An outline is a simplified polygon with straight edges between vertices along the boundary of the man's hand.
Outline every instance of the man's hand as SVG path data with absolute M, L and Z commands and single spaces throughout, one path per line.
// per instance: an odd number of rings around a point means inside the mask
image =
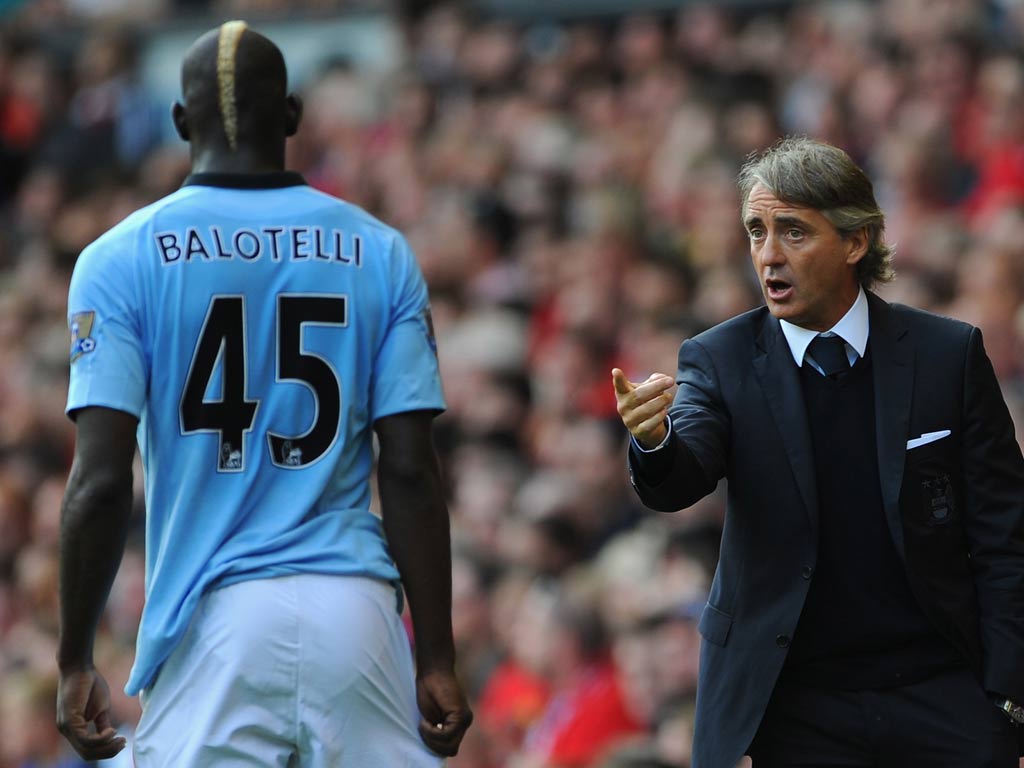
M 644 383 L 636 384 L 629 382 L 622 370 L 614 367 L 612 374 L 618 412 L 624 424 L 639 444 L 646 449 L 652 449 L 659 445 L 667 434 L 666 419 L 673 400 L 674 379 L 664 374 L 654 372 Z
M 416 685 L 418 706 L 422 716 L 419 726 L 420 735 L 427 747 L 436 753 L 448 757 L 456 755 L 463 737 L 473 719 L 473 715 L 469 708 L 466 697 L 454 673 L 431 672 L 418 677 Z
M 58 684 L 57 715 L 57 725 L 59 730 L 67 739 L 82 758 L 88 761 L 107 759 L 117 755 L 126 745 L 126 738 L 117 734 L 110 721 L 110 697 L 108 687 L 104 679 L 95 669 L 87 668 L 72 672 L 62 673 Z

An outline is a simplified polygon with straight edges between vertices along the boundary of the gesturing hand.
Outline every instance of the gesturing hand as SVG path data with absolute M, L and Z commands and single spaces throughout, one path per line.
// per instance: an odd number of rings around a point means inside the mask
M 419 732 L 426 746 L 436 753 L 445 756 L 456 756 L 463 737 L 473 719 L 473 714 L 470 710 L 464 693 L 454 674 L 438 672 L 429 672 L 417 679 L 417 702 L 422 716 L 419 726 Z
M 57 713 L 57 725 L 59 730 L 67 739 L 82 758 L 89 761 L 112 758 L 126 746 L 126 738 L 117 734 L 110 721 L 110 697 L 108 687 L 104 679 L 95 669 L 88 668 L 61 674 L 58 686 Z
M 648 449 L 658 446 L 667 434 L 666 419 L 673 398 L 674 380 L 669 376 L 659 373 L 651 374 L 644 383 L 636 384 L 629 382 L 622 370 L 615 367 L 612 371 L 612 378 L 617 404 L 617 410 L 626 427 L 641 446 Z

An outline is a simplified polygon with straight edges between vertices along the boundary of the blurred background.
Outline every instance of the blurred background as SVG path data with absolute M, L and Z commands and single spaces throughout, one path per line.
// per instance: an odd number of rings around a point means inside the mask
M 609 371 L 614 364 L 638 381 L 655 371 L 672 372 L 682 339 L 761 302 L 739 219 L 735 177 L 743 158 L 785 134 L 810 134 L 844 147 L 869 173 L 887 217 L 899 277 L 882 295 L 980 325 L 1019 431 L 1024 430 L 1024 1 L 918 0 L 693 3 L 650 0 L 491 0 L 405 3 L 259 0 L 0 0 L 0 768 L 78 767 L 54 729 L 58 512 L 74 438 L 64 411 L 69 346 L 64 307 L 71 269 L 81 248 L 133 210 L 177 188 L 189 169 L 186 148 L 169 131 L 181 55 L 196 35 L 228 18 L 244 18 L 281 45 L 307 113 L 288 160 L 314 186 L 357 203 L 408 234 L 429 283 L 449 411 L 437 423 L 454 527 L 454 622 L 462 674 L 478 718 L 452 768 L 650 768 L 688 765 L 699 640 L 696 624 L 713 573 L 723 515 L 721 492 L 674 516 L 645 511 L 633 497 L 625 470 L 626 432 L 616 416 Z M 96 653 L 115 695 L 115 717 L 130 734 L 140 709 L 122 693 L 143 601 L 143 509 L 139 492 L 135 530 L 111 595 Z

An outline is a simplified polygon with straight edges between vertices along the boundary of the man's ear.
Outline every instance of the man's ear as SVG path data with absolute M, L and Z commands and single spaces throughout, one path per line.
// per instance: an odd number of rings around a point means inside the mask
M 303 104 L 301 99 L 297 94 L 291 93 L 286 98 L 286 117 L 285 132 L 288 137 L 295 135 L 297 131 L 302 118 L 303 110 Z
M 867 227 L 865 226 L 847 235 L 845 239 L 847 244 L 848 250 L 846 261 L 847 265 L 854 265 L 861 261 L 868 252 L 869 242 L 869 236 Z
M 190 140 L 187 122 L 186 108 L 180 102 L 175 101 L 171 110 L 171 117 L 177 133 L 181 139 L 187 142 Z

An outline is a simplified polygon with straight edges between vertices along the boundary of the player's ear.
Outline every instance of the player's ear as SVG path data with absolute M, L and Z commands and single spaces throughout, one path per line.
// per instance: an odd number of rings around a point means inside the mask
M 187 122 L 186 109 L 180 102 L 175 101 L 171 110 L 171 118 L 177 132 L 181 139 L 187 142 L 190 140 Z
M 291 93 L 286 98 L 286 122 L 285 126 L 286 136 L 293 136 L 297 132 L 303 113 L 303 104 L 301 99 L 297 94 Z

